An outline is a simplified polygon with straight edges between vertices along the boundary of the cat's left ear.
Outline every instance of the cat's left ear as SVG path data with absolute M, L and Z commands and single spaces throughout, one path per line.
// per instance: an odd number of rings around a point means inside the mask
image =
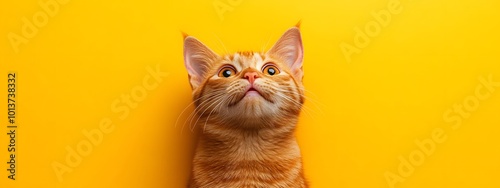
M 300 31 L 298 27 L 295 27 L 288 29 L 274 45 L 267 53 L 269 55 L 280 59 L 284 61 L 289 67 L 292 72 L 293 76 L 300 81 L 302 81 L 303 74 L 303 70 L 302 66 L 303 62 L 303 54 L 304 54 L 302 42 L 301 35 Z
M 209 48 L 195 38 L 190 36 L 185 35 L 184 44 L 184 63 L 188 73 L 192 89 L 194 90 L 200 86 L 205 78 L 207 73 L 210 69 L 215 61 L 220 57 Z

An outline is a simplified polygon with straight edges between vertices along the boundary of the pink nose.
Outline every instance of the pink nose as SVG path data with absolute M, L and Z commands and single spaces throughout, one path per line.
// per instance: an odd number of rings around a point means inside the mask
M 244 78 L 245 78 L 251 83 L 249 84 L 253 84 L 253 83 L 258 76 L 257 72 L 247 72 L 244 74 Z

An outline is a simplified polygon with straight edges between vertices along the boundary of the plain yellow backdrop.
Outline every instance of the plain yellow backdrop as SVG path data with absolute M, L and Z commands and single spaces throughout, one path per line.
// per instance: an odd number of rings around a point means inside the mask
M 467 187 L 500 188 L 500 87 L 483 85 L 490 75 L 493 82 L 500 82 L 500 2 L 495 0 L 434 1 L 428 0 L 340 0 L 328 1 L 200 0 L 170 1 L 24 0 L 20 1 L 1 1 L 0 6 L 0 83 L 2 107 L 7 108 L 7 72 L 17 72 L 17 168 L 15 181 L 8 179 L 7 126 L 6 109 L 1 110 L 0 164 L 0 187 L 184 187 L 189 174 L 194 134 L 184 124 L 192 110 L 189 85 L 183 64 L 181 31 L 195 36 L 218 53 L 269 49 L 282 33 L 300 20 L 305 52 L 304 64 L 307 99 L 298 127 L 297 135 L 302 152 L 307 177 L 314 188 L 333 187 L 416 188 Z M 83 149 L 82 144 L 90 142 L 84 131 L 99 130 L 103 121 L 110 121 L 114 129 L 102 135 L 102 141 Z M 79 147 L 87 153 L 70 168 L 71 172 L 57 173 L 53 164 L 67 165 L 67 156 Z M 436 132 L 447 139 L 439 143 L 434 140 L 423 149 L 415 143 L 431 140 Z M 399 10 L 380 21 L 373 14 L 390 11 L 394 6 Z M 347 45 L 353 50 L 349 61 L 341 50 Z M 135 95 L 134 104 L 126 105 L 123 96 Z M 23 43 L 11 44 L 13 35 L 24 38 Z M 150 72 L 159 70 L 163 76 L 155 80 Z M 36 31 L 24 31 L 29 23 L 33 23 Z M 387 180 L 386 174 L 399 181 L 395 184 Z M 359 30 L 371 35 L 360 38 Z M 466 110 L 460 116 L 455 107 Z

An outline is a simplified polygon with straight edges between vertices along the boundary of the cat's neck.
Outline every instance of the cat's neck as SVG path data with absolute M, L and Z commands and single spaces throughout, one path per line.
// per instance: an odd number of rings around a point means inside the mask
M 288 121 L 287 123 L 278 127 L 253 129 L 231 128 L 221 128 L 225 126 L 209 125 L 205 126 L 212 126 L 202 131 L 198 149 L 204 150 L 211 155 L 224 154 L 225 156 L 246 157 L 250 160 L 253 158 L 263 158 L 276 157 L 276 155 L 282 155 L 290 157 L 296 157 L 301 155 L 294 135 L 295 125 L 296 121 Z

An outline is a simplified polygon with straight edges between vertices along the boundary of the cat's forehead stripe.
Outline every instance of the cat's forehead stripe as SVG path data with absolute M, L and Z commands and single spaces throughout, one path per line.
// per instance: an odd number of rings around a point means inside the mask
M 236 52 L 233 56 L 232 63 L 235 67 L 236 66 L 237 69 L 241 70 L 243 68 L 243 64 L 241 60 L 240 59 L 240 55 L 237 53 Z
M 243 56 L 249 57 L 253 55 L 255 53 L 251 51 L 241 51 L 243 52 L 239 52 L 237 53 Z
M 249 51 L 244 51 L 246 52 L 237 52 L 233 54 L 228 54 L 224 55 L 223 59 L 227 61 L 232 62 L 230 63 L 238 69 L 236 70 L 241 70 L 247 67 L 251 67 L 259 69 L 259 67 L 263 65 L 263 61 L 264 61 L 266 57 L 265 55 L 261 53 L 257 53 Z
M 265 60 L 264 59 L 262 55 L 258 53 L 257 53 L 252 56 L 254 56 L 254 60 L 258 62 L 261 61 Z
M 262 54 L 258 53 L 256 54 L 254 54 L 255 63 L 255 67 L 258 68 L 262 66 L 263 66 L 263 62 L 265 58 Z

